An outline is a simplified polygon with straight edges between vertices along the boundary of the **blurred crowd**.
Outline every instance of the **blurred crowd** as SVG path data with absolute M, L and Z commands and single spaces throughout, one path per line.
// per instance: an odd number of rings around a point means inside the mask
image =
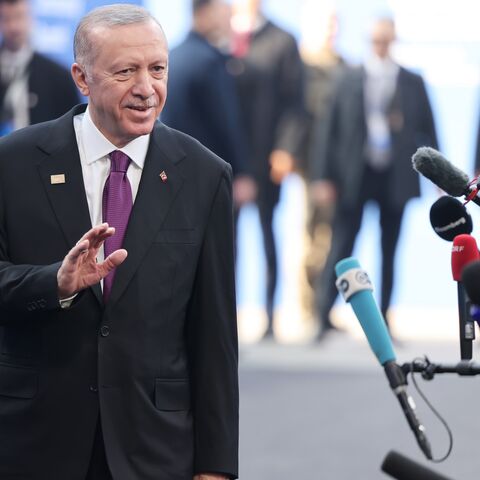
M 394 283 L 394 261 L 406 203 L 420 193 L 418 175 L 411 169 L 411 156 L 419 146 L 438 146 L 432 110 L 422 77 L 398 64 L 392 57 L 391 48 L 395 40 L 395 24 L 392 18 L 372 18 L 369 54 L 361 65 L 349 65 L 336 50 L 336 38 L 339 26 L 335 10 L 329 1 L 309 2 L 316 7 L 314 11 L 305 10 L 306 16 L 315 14 L 319 20 L 303 31 L 300 41 L 267 17 L 259 0 L 191 0 L 192 20 L 190 31 L 182 42 L 171 51 L 169 67 L 169 97 L 161 118 L 165 123 L 194 137 L 231 165 L 234 173 L 233 193 L 236 220 L 243 205 L 255 203 L 259 213 L 267 271 L 265 307 L 268 320 L 264 338 L 274 338 L 274 300 L 278 279 L 278 248 L 272 225 L 282 183 L 291 172 L 298 172 L 305 183 L 307 218 L 304 226 L 306 243 L 302 280 L 302 305 L 305 318 L 315 318 L 317 325 L 316 342 L 321 342 L 336 328 L 329 317 L 336 297 L 334 266 L 340 259 L 351 255 L 362 221 L 362 212 L 367 201 L 377 202 L 380 211 L 381 249 L 382 259 L 381 310 L 387 320 Z M 0 51 L 0 134 L 60 116 L 80 101 L 68 71 L 34 50 L 31 43 L 32 19 L 29 0 L 0 0 L 0 29 L 2 40 Z

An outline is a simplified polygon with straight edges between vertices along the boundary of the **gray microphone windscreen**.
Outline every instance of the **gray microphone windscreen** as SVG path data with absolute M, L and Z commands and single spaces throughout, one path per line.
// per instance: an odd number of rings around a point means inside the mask
M 457 197 L 465 195 L 468 190 L 469 176 L 465 173 L 456 167 L 450 162 L 444 158 L 442 154 L 434 149 L 429 147 L 420 147 L 412 157 L 413 168 L 422 175 L 427 178 L 444 191 L 450 195 Z

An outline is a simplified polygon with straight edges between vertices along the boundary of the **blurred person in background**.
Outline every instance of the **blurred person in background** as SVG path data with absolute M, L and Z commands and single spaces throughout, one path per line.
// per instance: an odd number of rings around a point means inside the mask
M 79 102 L 79 98 L 76 88 L 69 72 L 58 64 L 37 52 L 35 52 L 31 43 L 32 23 L 31 7 L 29 0 L 0 0 L 0 34 L 1 38 L 0 55 L 0 136 L 20 128 L 59 117 Z
M 300 51 L 305 70 L 305 105 L 307 114 L 305 129 L 305 138 L 301 149 L 298 170 L 303 176 L 307 189 L 307 208 L 304 267 L 301 273 L 302 306 L 307 319 L 315 319 L 314 285 L 324 266 L 330 248 L 331 234 L 331 224 L 334 206 L 334 198 L 333 191 L 319 182 L 313 182 L 310 189 L 311 169 L 309 160 L 314 147 L 316 134 L 320 131 L 331 103 L 335 86 L 346 65 L 344 60 L 337 51 L 335 43 L 338 31 L 338 20 L 332 1 L 310 0 L 304 4 L 300 46 Z
M 253 200 L 255 195 L 255 184 L 252 178 L 246 174 L 247 147 L 241 123 L 236 88 L 233 77 L 227 70 L 228 52 L 231 39 L 230 19 L 231 15 L 231 6 L 224 0 L 192 0 L 193 23 L 190 31 L 182 43 L 171 51 L 169 62 L 169 101 L 162 113 L 162 120 L 171 127 L 191 135 L 227 162 L 231 164 L 234 176 L 233 189 L 234 202 L 236 207 Z
M 423 79 L 418 75 L 403 68 L 392 59 L 391 48 L 395 38 L 395 25 L 391 18 L 379 18 L 374 23 L 370 34 L 371 54 L 366 60 L 363 66 L 349 70 L 340 81 L 327 120 L 318 136 L 312 171 L 315 179 L 319 182 L 315 188 L 336 192 L 336 206 L 332 229 L 332 246 L 323 272 L 317 283 L 317 312 L 320 324 L 317 340 L 321 342 L 334 327 L 330 320 L 329 315 L 337 295 L 334 267 L 337 262 L 352 253 L 356 237 L 361 225 L 362 215 L 365 203 L 371 199 L 379 205 L 380 215 L 382 265 L 381 300 L 381 310 L 386 320 L 394 282 L 394 260 L 404 209 L 408 200 L 420 194 L 418 176 L 411 166 L 411 157 L 418 147 L 426 145 L 437 148 L 437 139 L 432 112 Z
M 280 186 L 284 178 L 291 172 L 298 157 L 304 112 L 303 107 L 303 67 L 295 38 L 289 33 L 283 30 L 267 19 L 262 10 L 260 0 L 234 0 L 232 24 L 234 32 L 233 53 L 237 61 L 232 69 L 236 77 L 242 117 L 248 141 L 250 169 L 257 183 L 258 192 L 256 201 L 258 206 L 267 266 L 267 288 L 266 309 L 268 322 L 264 338 L 273 338 L 273 318 L 274 296 L 277 283 L 277 255 L 272 223 L 274 210 L 279 200 Z

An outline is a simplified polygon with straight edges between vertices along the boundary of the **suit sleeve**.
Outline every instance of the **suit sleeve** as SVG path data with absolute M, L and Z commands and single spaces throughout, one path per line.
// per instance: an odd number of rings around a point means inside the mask
M 16 265 L 10 262 L 8 250 L 8 236 L 5 225 L 3 197 L 0 184 L 0 324 L 10 322 L 25 315 L 30 315 L 34 313 L 59 308 L 57 274 L 61 261 L 55 264 L 43 266 L 29 265 Z M 32 248 L 41 248 L 41 242 L 32 238 Z
M 291 38 L 283 56 L 280 68 L 280 77 L 277 79 L 280 84 L 280 97 L 277 102 L 284 107 L 275 134 L 275 143 L 274 148 L 288 151 L 295 157 L 301 156 L 301 148 L 300 144 L 303 138 L 306 113 L 304 107 L 304 68 L 295 40 Z
M 238 350 L 234 269 L 233 218 L 231 186 L 231 168 L 225 164 L 225 170 L 221 176 L 207 223 L 187 318 L 187 343 L 189 347 L 195 439 L 194 448 L 195 454 L 194 473 L 218 473 L 238 478 Z
M 222 151 L 215 152 L 231 165 L 234 175 L 247 173 L 247 143 L 241 122 L 237 94 L 233 77 L 229 74 L 226 66 L 227 58 L 222 61 L 213 62 L 203 72 L 205 76 L 198 90 L 197 94 L 210 123 L 212 132 L 217 132 L 216 135 L 221 145 Z
M 423 137 L 420 141 L 420 146 L 426 145 L 431 147 L 437 149 L 439 148 L 433 114 L 427 91 L 423 80 L 420 76 L 418 85 L 419 91 L 419 98 L 423 99 L 423 109 L 422 107 L 423 118 L 422 127 L 420 132 Z

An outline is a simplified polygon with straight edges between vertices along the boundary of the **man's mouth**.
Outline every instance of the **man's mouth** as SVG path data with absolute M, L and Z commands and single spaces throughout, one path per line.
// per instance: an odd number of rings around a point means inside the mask
M 139 105 L 141 106 L 135 105 L 129 105 L 127 108 L 138 111 L 142 111 L 143 112 L 148 110 L 152 108 L 153 108 L 153 104 L 152 106 L 147 106 Z

